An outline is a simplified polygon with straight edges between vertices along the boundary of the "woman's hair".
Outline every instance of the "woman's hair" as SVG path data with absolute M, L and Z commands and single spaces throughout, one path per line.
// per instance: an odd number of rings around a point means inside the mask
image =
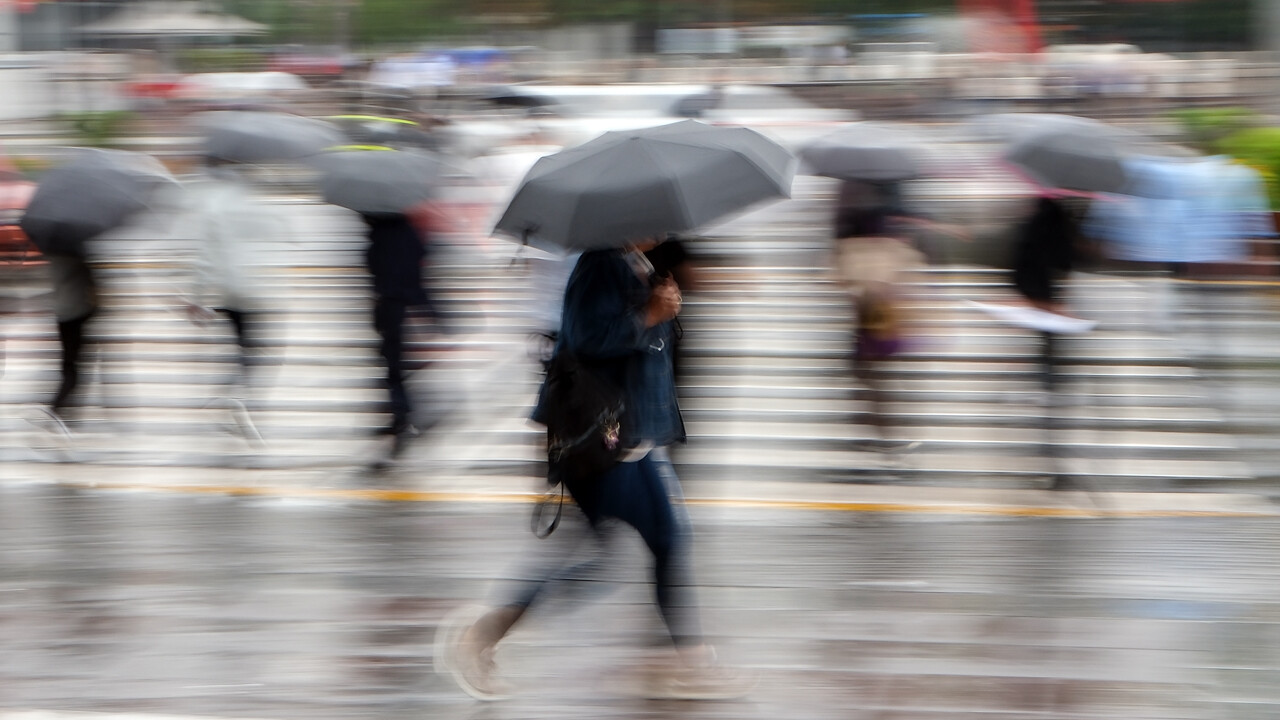
M 851 237 L 866 237 L 882 235 L 887 231 L 887 224 L 888 212 L 883 208 L 857 208 L 848 207 L 838 210 L 835 226 L 835 233 L 837 238 Z

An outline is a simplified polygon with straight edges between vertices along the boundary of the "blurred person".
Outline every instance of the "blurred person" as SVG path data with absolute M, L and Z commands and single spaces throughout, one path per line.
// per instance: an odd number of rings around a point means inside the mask
M 1057 399 L 1054 391 L 1058 389 L 1057 361 L 1059 336 L 1064 332 L 1055 325 L 1068 326 L 1082 322 L 1067 313 L 1063 295 L 1064 287 L 1082 246 L 1081 219 L 1088 207 L 1088 196 L 1078 196 L 1061 191 L 1047 190 L 1036 200 L 1031 215 L 1019 226 L 1014 252 L 1011 280 L 1016 290 L 1034 309 L 1048 314 L 1049 324 L 1034 326 L 1041 339 L 1041 380 L 1045 407 L 1052 407 Z M 1059 449 L 1053 437 L 1059 433 L 1060 421 L 1051 412 L 1044 417 L 1045 440 L 1044 452 L 1051 460 L 1059 461 Z M 1058 468 L 1054 468 L 1049 486 L 1050 490 L 1064 490 L 1074 488 L 1076 482 Z
M 1072 270 L 1079 230 L 1078 223 L 1063 199 L 1046 194 L 1038 198 L 1030 215 L 1019 227 L 1016 238 L 1011 279 L 1013 286 L 1026 302 L 1036 309 L 1058 315 L 1067 315 L 1062 295 L 1064 283 Z M 1057 332 L 1041 328 L 1041 377 L 1044 390 L 1050 391 L 1056 388 Z
M 51 296 L 52 308 L 57 322 L 59 341 L 62 355 L 60 368 L 61 380 L 49 410 L 53 418 L 62 424 L 66 421 L 70 404 L 78 388 L 86 342 L 86 328 L 97 315 L 99 307 L 99 293 L 96 275 L 89 258 L 82 255 L 47 254 L 45 257 L 52 288 Z
M 239 428 L 249 439 L 262 440 L 249 416 L 246 406 L 251 367 L 259 362 L 262 343 L 261 316 L 264 312 L 266 289 L 264 249 L 271 241 L 285 236 L 286 220 L 263 201 L 243 165 L 209 157 L 202 177 L 188 185 L 187 190 L 197 244 L 195 259 L 192 264 L 193 281 L 186 307 L 190 319 L 201 327 L 220 316 L 229 320 L 239 351 L 239 374 L 235 396 L 228 399 Z
M 428 294 L 421 278 L 427 251 L 427 233 L 425 224 L 416 224 L 409 216 L 402 214 L 366 214 L 361 216 L 367 227 L 368 247 L 366 251 L 366 266 L 371 275 L 374 295 L 374 327 L 380 338 L 379 353 L 384 361 L 391 422 L 380 432 L 396 437 L 397 445 L 420 434 L 412 419 L 414 408 L 406 384 L 405 341 L 405 324 L 412 310 L 429 306 Z
M 847 222 L 851 215 L 845 215 L 849 211 L 882 211 L 882 230 L 908 241 L 933 262 L 940 262 L 950 254 L 944 246 L 919 236 L 923 234 L 933 233 L 944 237 L 947 242 L 958 240 L 966 242 L 970 240 L 968 232 L 958 225 L 940 222 L 910 205 L 904 192 L 903 181 L 880 181 L 846 180 L 841 183 L 837 198 L 833 225 L 837 229 L 836 238 L 843 237 L 839 231 L 842 222 Z
M 903 441 L 890 436 L 886 411 L 886 393 L 883 383 L 884 366 L 902 351 L 906 342 L 906 327 L 902 283 L 908 273 L 924 265 L 924 256 L 892 229 L 893 212 L 886 207 L 845 208 L 837 219 L 835 275 L 848 293 L 853 306 L 854 324 L 854 373 L 866 392 L 869 407 L 868 418 L 877 435 L 871 449 L 898 452 L 914 449 L 920 443 Z
M 740 697 L 751 687 L 749 681 L 716 663 L 714 651 L 704 642 L 693 598 L 689 564 L 690 522 L 681 502 L 680 485 L 664 448 L 686 437 L 671 372 L 670 348 L 674 321 L 681 309 L 681 293 L 674 281 L 656 278 L 644 252 L 656 246 L 655 240 L 625 248 L 585 252 L 577 263 L 566 288 L 557 352 L 572 352 L 582 363 L 621 390 L 627 410 L 619 441 L 626 450 L 619 462 L 600 475 L 564 483 L 599 541 L 615 521 L 634 527 L 652 555 L 657 602 L 674 654 L 644 676 L 648 693 L 655 697 L 706 699 Z M 442 625 L 438 639 L 438 667 L 449 672 L 463 690 L 481 700 L 501 699 L 510 690 L 497 674 L 494 655 L 501 642 L 539 599 L 573 575 L 565 561 L 557 569 L 510 589 L 491 610 L 458 612 Z M 547 422 L 556 410 L 545 405 L 545 384 L 532 417 L 535 422 Z

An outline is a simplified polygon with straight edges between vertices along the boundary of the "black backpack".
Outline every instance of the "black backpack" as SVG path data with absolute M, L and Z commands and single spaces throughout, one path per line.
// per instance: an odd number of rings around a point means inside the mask
M 544 414 L 540 419 L 547 426 L 547 476 L 549 490 L 554 491 L 558 485 L 561 506 L 565 491 L 577 495 L 586 490 L 589 484 L 618 463 L 625 449 L 622 445 L 626 406 L 622 390 L 567 349 L 562 348 L 548 361 L 541 402 Z M 534 533 L 544 537 L 554 530 L 560 518 L 560 505 L 546 530 L 538 528 L 546 502 L 534 514 Z

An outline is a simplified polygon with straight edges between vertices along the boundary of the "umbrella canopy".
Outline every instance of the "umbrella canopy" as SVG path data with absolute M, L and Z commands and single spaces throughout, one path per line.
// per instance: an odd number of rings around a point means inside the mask
M 1124 168 L 1125 159 L 1143 156 L 1177 158 L 1193 157 L 1195 153 L 1176 145 L 1161 142 L 1135 131 L 1088 118 L 1050 113 L 1008 113 L 989 116 L 976 122 L 980 133 L 989 138 L 1006 140 L 1003 158 L 1034 182 L 1045 186 L 1088 192 L 1122 192 L 1130 184 Z
M 761 201 L 788 197 L 796 161 L 786 149 L 747 128 L 714 127 L 690 120 L 652 128 L 606 133 L 590 142 L 541 159 L 530 169 L 494 230 L 548 250 L 567 251 L 619 247 L 634 240 L 697 228 Z
M 322 193 L 327 202 L 364 214 L 402 214 L 431 197 L 441 173 L 441 163 L 432 155 L 418 151 L 383 150 L 348 150 L 326 153 L 316 157 L 312 163 L 322 174 L 320 181 Z
M 84 255 L 86 241 L 123 224 L 133 215 L 147 208 L 153 192 L 163 182 L 172 182 L 173 178 L 159 162 L 147 155 L 125 151 L 82 150 L 67 163 L 44 173 L 20 223 L 23 230 L 41 252 L 50 255 Z
M 1072 115 L 1052 113 L 995 113 L 976 117 L 966 123 L 976 139 L 1009 142 L 1040 132 L 1052 130 L 1107 132 L 1108 128 L 1117 129 L 1098 120 Z
M 267 163 L 299 160 L 322 152 L 330 148 L 347 144 L 348 140 L 336 127 L 320 120 L 281 113 L 245 111 L 220 111 L 207 113 L 199 120 L 205 131 L 204 149 L 207 156 L 231 162 L 248 163 Z
M 406 148 L 437 149 L 438 142 L 415 121 L 398 118 L 367 115 L 343 115 L 325 118 L 335 125 L 348 139 L 348 144 L 389 146 L 396 148 Z
M 895 182 L 915 179 L 924 174 L 926 139 L 916 132 L 888 123 L 859 122 L 850 124 L 832 133 L 817 139 L 802 147 L 799 154 L 810 174 L 845 180 L 856 180 L 872 182 Z
M 1085 192 L 1123 192 L 1128 181 L 1123 162 L 1125 150 L 1120 140 L 1109 134 L 1075 130 L 1046 130 L 1029 134 L 1011 144 L 1004 153 L 1004 159 L 1038 185 Z

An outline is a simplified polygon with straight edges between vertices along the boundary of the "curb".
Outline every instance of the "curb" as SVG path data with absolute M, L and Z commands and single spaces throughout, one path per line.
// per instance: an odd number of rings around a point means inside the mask
M 1245 493 L 1065 491 L 840 484 L 777 481 L 769 482 L 712 481 L 686 485 L 685 503 L 692 508 L 729 510 L 1025 518 L 1098 519 L 1185 518 L 1280 518 L 1280 507 L 1265 496 Z M 314 477 L 301 479 L 297 472 L 232 470 L 185 472 L 167 468 L 112 468 L 122 476 L 135 478 L 127 481 L 93 479 L 103 469 L 68 466 L 9 465 L 9 487 L 39 485 L 94 492 L 141 492 L 346 502 L 529 505 L 543 498 L 536 479 L 522 476 L 429 476 L 408 487 L 361 487 L 324 485 Z

